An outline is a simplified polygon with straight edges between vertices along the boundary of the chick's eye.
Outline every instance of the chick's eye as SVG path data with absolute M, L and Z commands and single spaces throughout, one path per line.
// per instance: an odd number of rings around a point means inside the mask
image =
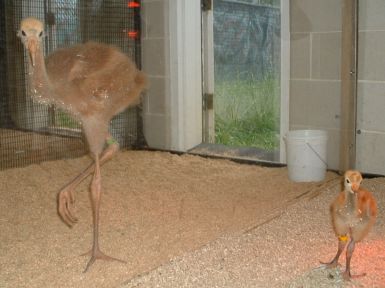
M 21 32 L 23 36 L 26 36 L 26 34 L 24 30 L 21 31 Z
M 350 184 L 350 180 L 348 179 L 346 179 L 346 183 Z
M 43 33 L 43 31 L 41 31 L 39 35 L 39 37 L 42 37 Z

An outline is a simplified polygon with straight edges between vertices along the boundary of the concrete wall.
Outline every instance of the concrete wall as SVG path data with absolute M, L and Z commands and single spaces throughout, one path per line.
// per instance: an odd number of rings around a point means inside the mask
M 328 131 L 329 135 L 327 160 L 329 169 L 337 169 L 339 162 L 339 140 L 340 90 L 341 33 L 341 2 L 337 0 L 291 0 L 290 11 L 291 50 L 290 55 L 290 89 L 289 126 L 290 130 L 301 129 L 323 129 Z
M 323 129 L 329 132 L 328 153 L 328 168 L 339 169 L 340 109 L 341 15 L 341 0 L 290 0 L 290 80 L 289 129 Z M 385 148 L 385 117 L 383 111 L 385 104 L 385 58 L 382 54 L 385 49 L 385 5 L 383 0 L 361 1 L 359 3 L 359 22 L 358 95 L 357 128 L 361 133 L 357 135 L 357 168 L 365 172 L 385 174 Z M 174 138 L 181 136 L 173 132 L 171 120 L 173 116 L 172 103 L 178 101 L 177 94 L 183 92 L 181 87 L 173 94 L 171 71 L 176 63 L 170 53 L 172 41 L 170 34 L 170 12 L 176 0 L 144 0 L 142 13 L 143 69 L 148 74 L 150 82 L 144 105 L 145 135 L 151 147 L 169 149 L 173 147 Z
M 384 55 L 385 47 L 385 1 L 381 0 L 373 0 L 367 1 L 361 0 L 359 3 L 359 37 L 358 60 L 357 122 L 358 133 L 356 138 L 357 142 L 357 167 L 358 169 L 372 173 L 385 175 L 385 106 L 385 59 Z
M 149 86 L 144 101 L 143 117 L 144 119 L 144 131 L 146 139 L 151 147 L 162 149 L 170 147 L 170 132 L 168 128 L 170 120 L 170 114 L 169 107 L 165 104 L 169 102 L 170 90 L 169 39 L 168 15 L 169 9 L 169 0 L 144 0 L 142 7 L 142 68 L 148 74 Z
M 142 59 L 143 69 L 149 77 L 149 88 L 146 94 L 144 106 L 144 133 L 150 147 L 161 149 L 168 149 L 182 151 L 186 151 L 194 147 L 202 142 L 202 82 L 201 5 L 200 0 L 146 0 L 143 2 L 142 21 L 143 35 Z

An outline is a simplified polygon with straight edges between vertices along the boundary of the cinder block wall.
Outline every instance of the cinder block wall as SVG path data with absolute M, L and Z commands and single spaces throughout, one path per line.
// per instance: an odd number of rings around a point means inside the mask
M 170 131 L 168 131 L 170 116 L 169 105 L 165 104 L 170 102 L 168 98 L 170 93 L 169 41 L 169 31 L 168 22 L 169 0 L 142 0 L 142 7 L 142 65 L 143 70 L 148 75 L 149 85 L 148 89 L 144 98 L 143 112 L 144 126 L 144 133 L 149 146 L 155 148 L 164 149 L 170 146 Z
M 327 130 L 329 135 L 328 148 L 328 169 L 338 169 L 339 156 L 340 84 L 341 36 L 341 2 L 337 0 L 291 0 L 290 13 L 291 49 L 290 56 L 291 60 L 290 85 L 289 129 L 320 129 Z
M 372 173 L 385 175 L 385 167 L 384 163 L 385 155 L 385 115 L 384 111 L 385 105 L 385 59 L 384 55 L 385 47 L 385 1 L 381 0 L 362 1 L 359 1 L 359 28 L 358 67 L 357 110 L 357 129 L 361 132 L 356 134 L 357 154 L 356 160 L 357 168 L 363 171 Z

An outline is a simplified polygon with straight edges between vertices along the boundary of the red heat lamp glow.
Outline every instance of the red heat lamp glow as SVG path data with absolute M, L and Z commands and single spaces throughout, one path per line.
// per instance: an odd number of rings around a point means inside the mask
M 137 31 L 128 31 L 127 35 L 128 35 L 129 38 L 133 39 L 137 39 L 139 35 L 139 32 Z
M 129 7 L 127 8 L 138 8 L 140 7 L 140 3 L 139 3 L 135 1 L 129 1 L 127 6 Z

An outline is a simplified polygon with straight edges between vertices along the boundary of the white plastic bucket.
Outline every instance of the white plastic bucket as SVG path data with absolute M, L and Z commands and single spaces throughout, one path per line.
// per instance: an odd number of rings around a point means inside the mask
M 328 136 L 326 131 L 322 130 L 294 130 L 288 132 L 285 138 L 286 146 L 286 154 L 289 179 L 296 182 L 303 182 L 322 181 L 325 177 L 327 166 L 327 142 Z

